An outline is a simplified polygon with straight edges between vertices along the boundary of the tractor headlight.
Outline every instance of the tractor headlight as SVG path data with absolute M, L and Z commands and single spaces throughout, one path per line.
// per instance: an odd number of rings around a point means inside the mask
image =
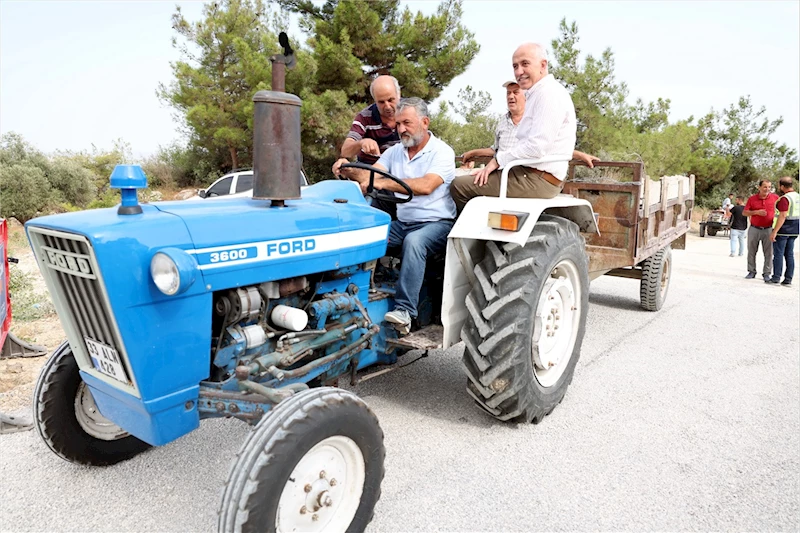
M 182 293 L 189 288 L 194 281 L 196 276 L 197 264 L 195 259 L 184 251 L 176 248 L 167 248 L 158 252 L 153 256 L 150 267 L 151 275 L 156 286 L 163 293 L 170 296 Z

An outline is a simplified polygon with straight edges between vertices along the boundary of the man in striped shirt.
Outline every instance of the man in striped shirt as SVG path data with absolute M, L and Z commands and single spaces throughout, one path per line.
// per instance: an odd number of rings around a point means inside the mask
M 470 199 L 479 196 L 499 196 L 500 179 L 502 168 L 517 159 L 563 158 L 561 162 L 543 163 L 533 167 L 515 166 L 508 172 L 508 197 L 552 198 L 561 192 L 575 145 L 577 124 L 573 102 L 568 92 L 548 71 L 547 51 L 540 45 L 533 43 L 524 43 L 513 53 L 512 62 L 516 81 L 525 92 L 526 102 L 524 114 L 517 128 L 517 144 L 510 149 L 498 151 L 486 167 L 471 175 L 463 175 L 456 178 L 451 185 L 451 193 L 460 212 Z
M 331 167 L 335 176 L 340 174 L 361 184 L 369 179 L 369 171 L 357 169 L 339 169 L 341 165 L 356 155 L 358 162 L 373 165 L 386 150 L 401 141 L 396 129 L 396 107 L 400 99 L 400 88 L 398 80 L 392 76 L 383 75 L 378 77 L 370 84 L 370 90 L 374 103 L 361 111 L 355 116 L 350 130 L 341 148 L 341 158 Z M 373 202 L 373 206 L 387 212 L 396 220 L 396 205 L 388 202 Z

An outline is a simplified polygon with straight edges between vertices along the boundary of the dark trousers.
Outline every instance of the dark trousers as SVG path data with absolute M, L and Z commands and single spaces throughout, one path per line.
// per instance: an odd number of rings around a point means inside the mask
M 785 260 L 786 270 L 784 276 L 784 283 L 790 284 L 793 278 L 794 266 L 794 254 L 793 256 L 794 244 L 798 236 L 778 235 L 773 243 L 773 266 L 772 281 L 779 281 L 783 270 L 783 264 Z

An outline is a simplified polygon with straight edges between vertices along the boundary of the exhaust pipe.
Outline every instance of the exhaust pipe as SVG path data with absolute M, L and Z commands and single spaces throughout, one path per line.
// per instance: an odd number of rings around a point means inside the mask
M 253 198 L 271 200 L 271 207 L 285 207 L 285 200 L 300 199 L 300 181 L 302 162 L 300 131 L 300 110 L 302 102 L 299 97 L 285 92 L 285 68 L 294 68 L 295 58 L 285 33 L 281 32 L 279 39 L 285 53 L 271 56 L 272 68 L 272 91 L 258 91 L 254 96 L 254 139 L 253 150 L 254 184 Z

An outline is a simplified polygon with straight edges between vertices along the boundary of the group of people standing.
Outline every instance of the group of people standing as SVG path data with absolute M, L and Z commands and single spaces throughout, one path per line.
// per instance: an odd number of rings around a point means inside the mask
M 739 256 L 743 255 L 745 232 L 748 240 L 747 271 L 746 279 L 753 279 L 757 277 L 756 257 L 760 246 L 764 256 L 762 275 L 765 283 L 777 285 L 791 286 L 794 272 L 794 244 L 800 232 L 800 195 L 794 189 L 794 180 L 790 177 L 782 177 L 778 182 L 779 195 L 772 192 L 772 183 L 768 180 L 760 180 L 758 193 L 753 195 L 744 203 L 743 195 L 736 197 L 734 206 L 730 199 L 722 206 L 731 216 L 730 256 Z
M 499 124 L 495 143 L 492 147 L 467 152 L 461 158 L 466 164 L 480 155 L 492 158 L 486 167 L 457 175 L 453 148 L 429 131 L 430 118 L 426 103 L 419 98 L 401 98 L 401 89 L 396 79 L 390 76 L 379 76 L 371 83 L 370 90 L 374 103 L 357 114 L 341 150 L 341 158 L 332 167 L 333 174 L 357 181 L 365 194 L 369 184 L 369 171 L 340 167 L 352 157 L 389 173 L 404 182 L 414 194 L 410 202 L 394 205 L 372 203 L 392 215 L 387 246 L 402 249 L 402 261 L 396 291 L 395 308 L 384 316 L 385 320 L 407 330 L 416 316 L 420 291 L 428 258 L 444 251 L 450 230 L 469 200 L 477 196 L 499 196 L 501 169 L 516 159 L 562 159 L 532 167 L 513 167 L 509 173 L 507 190 L 510 197 L 552 198 L 561 192 L 571 157 L 578 157 L 591 166 L 596 158 L 575 151 L 577 123 L 575 110 L 570 94 L 548 71 L 546 48 L 534 43 L 525 43 L 517 48 L 512 57 L 514 80 L 504 83 L 509 112 Z M 403 187 L 390 179 L 375 177 L 372 187 L 390 193 L 405 194 Z

